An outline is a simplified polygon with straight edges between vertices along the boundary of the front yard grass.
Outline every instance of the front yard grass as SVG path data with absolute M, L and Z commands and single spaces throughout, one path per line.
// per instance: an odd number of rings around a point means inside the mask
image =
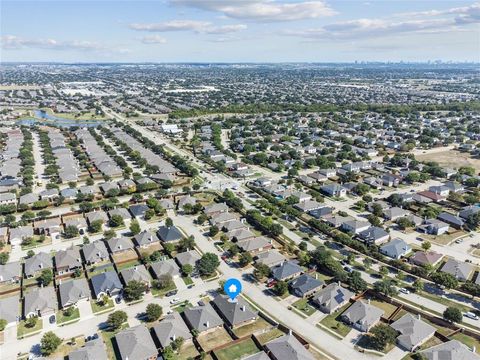
M 193 283 L 193 279 L 192 281 L 191 277 L 187 276 L 183 277 L 182 278 L 182 279 L 187 286 L 192 285 Z
M 92 299 L 91 301 L 90 301 L 93 313 L 97 313 L 106 312 L 114 309 L 114 303 L 112 299 L 108 298 L 108 300 L 105 304 L 101 305 L 98 301 Z
M 307 317 L 313 315 L 311 314 L 315 313 L 316 309 L 308 303 L 308 299 L 301 299 L 292 304 L 293 307 L 300 311 L 304 313 Z
M 157 297 L 162 297 L 167 293 L 170 291 L 175 290 L 177 289 L 174 283 L 171 284 L 173 285 L 166 288 L 159 289 L 152 287 L 151 290 L 153 296 Z
M 173 307 L 172 306 L 172 310 L 176 311 L 180 313 L 184 313 L 182 312 L 187 308 L 193 307 L 192 306 L 192 304 L 188 301 L 187 300 L 182 303 Z
M 451 338 L 459 341 L 467 346 L 472 349 L 474 347 L 475 347 L 476 353 L 479 354 L 480 354 L 480 348 L 479 344 L 477 340 L 469 336 L 462 333 L 458 333 L 451 337 Z
M 65 315 L 65 311 L 61 310 L 57 312 L 57 324 L 60 325 L 64 323 L 76 321 L 78 321 L 80 317 L 80 313 L 78 307 L 77 309 L 76 307 L 72 309 L 72 312 L 70 316 Z
M 331 330 L 336 333 L 342 338 L 346 336 L 350 331 L 351 327 L 342 322 L 340 317 L 343 312 L 350 306 L 350 302 L 342 307 L 339 311 L 328 315 L 323 319 L 321 320 L 320 324 Z
M 127 328 L 128 328 L 128 324 L 123 324 L 119 329 L 115 331 L 105 330 L 101 331 L 101 335 L 104 342 L 106 344 L 107 352 L 108 359 L 117 359 L 121 357 L 117 357 L 113 343 L 115 340 L 115 335 L 119 332 Z
M 76 336 L 78 337 L 74 337 L 75 341 L 74 343 L 71 343 L 72 338 L 65 339 L 62 343 L 57 349 L 50 357 L 56 359 L 64 359 L 68 354 L 74 350 L 81 348 L 85 343 L 85 337 L 83 336 Z
M 38 318 L 36 323 L 34 327 L 30 328 L 25 326 L 25 320 L 23 320 L 18 324 L 17 329 L 17 338 L 21 338 L 33 335 L 36 333 L 41 331 L 43 327 L 43 319 L 39 318 Z
M 259 350 L 256 345 L 252 339 L 247 339 L 228 347 L 215 352 L 216 357 L 220 360 L 237 360 L 256 353 L 260 351 Z

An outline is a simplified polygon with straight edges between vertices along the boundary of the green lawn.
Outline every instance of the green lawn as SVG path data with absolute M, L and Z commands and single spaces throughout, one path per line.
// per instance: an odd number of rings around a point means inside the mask
M 347 325 L 341 321 L 340 317 L 343 312 L 351 305 L 348 303 L 337 312 L 328 315 L 319 323 L 322 325 L 336 333 L 343 338 L 350 332 L 351 328 Z
M 263 345 L 270 341 L 280 337 L 281 336 L 285 335 L 285 333 L 280 330 L 276 328 L 262 334 L 256 335 L 257 340 Z
M 231 346 L 215 352 L 215 354 L 219 360 L 237 360 L 256 353 L 260 351 L 259 350 L 252 339 L 247 339 Z
M 21 338 L 32 335 L 35 333 L 40 332 L 43 327 L 43 320 L 40 318 L 38 318 L 35 326 L 31 328 L 26 327 L 25 325 L 25 321 L 23 320 L 18 324 L 17 329 L 17 338 Z
M 168 292 L 174 290 L 176 290 L 176 287 L 174 283 L 172 281 L 172 286 L 166 288 L 158 289 L 152 287 L 151 291 L 153 295 L 153 296 L 158 297 L 156 296 L 162 297 Z
M 292 304 L 293 308 L 294 307 L 298 310 L 302 312 L 307 316 L 309 316 L 315 313 L 316 309 L 308 303 L 308 299 L 301 299 Z
M 181 313 L 187 308 L 193 307 L 192 306 L 192 304 L 188 301 L 184 301 L 184 302 L 174 307 L 172 307 L 173 310 L 178 312 Z
M 237 328 L 233 329 L 234 334 L 240 338 L 241 338 L 245 336 L 250 335 L 259 331 L 263 329 L 267 329 L 271 326 L 267 321 L 260 317 L 255 321 Z
M 117 271 L 119 272 L 124 269 L 130 268 L 141 264 L 139 260 L 133 260 L 131 261 L 130 261 L 123 263 L 119 265 L 117 265 Z
M 193 279 L 192 281 L 191 277 L 187 276 L 186 277 L 182 277 L 182 279 L 187 286 L 192 285 L 193 283 Z
M 480 345 L 478 341 L 473 338 L 462 333 L 457 333 L 451 338 L 457 340 L 468 346 L 469 348 L 473 348 L 475 346 L 477 355 L 478 354 L 480 354 Z
M 106 312 L 106 311 L 113 310 L 114 306 L 113 300 L 109 298 L 106 304 L 102 306 L 95 300 L 93 299 L 90 301 L 93 313 Z
M 75 321 L 80 319 L 80 313 L 78 308 L 73 308 L 72 310 L 72 314 L 69 316 L 67 316 L 63 313 L 65 312 L 61 310 L 57 312 L 57 324 L 60 325 L 64 323 Z

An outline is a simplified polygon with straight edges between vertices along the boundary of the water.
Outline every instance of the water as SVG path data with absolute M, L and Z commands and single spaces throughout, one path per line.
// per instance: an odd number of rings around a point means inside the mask
M 51 115 L 43 111 L 39 110 L 34 110 L 34 118 L 29 118 L 17 121 L 17 125 L 25 125 L 29 126 L 36 125 L 52 125 L 56 126 L 69 128 L 70 127 L 97 127 L 103 123 L 98 121 L 84 120 L 75 120 L 63 118 Z

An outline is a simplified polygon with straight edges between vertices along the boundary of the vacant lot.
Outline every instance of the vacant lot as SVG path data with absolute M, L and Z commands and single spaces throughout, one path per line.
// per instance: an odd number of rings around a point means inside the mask
M 478 173 L 480 170 L 480 159 L 475 159 L 471 158 L 469 154 L 453 150 L 446 150 L 448 151 L 437 152 L 428 154 L 424 154 L 416 155 L 416 159 L 420 161 L 433 161 L 437 162 L 440 166 L 445 167 L 457 169 L 463 166 L 470 166 L 475 168 Z
M 232 341 L 232 339 L 225 329 L 222 327 L 216 330 L 205 334 L 202 334 L 198 337 L 198 341 L 204 351 L 207 352 L 220 346 Z

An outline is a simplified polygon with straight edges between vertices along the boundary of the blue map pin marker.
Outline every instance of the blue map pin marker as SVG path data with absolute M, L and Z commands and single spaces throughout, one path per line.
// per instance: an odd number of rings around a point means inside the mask
M 232 301 L 234 301 L 236 297 L 241 293 L 242 287 L 241 283 L 238 279 L 234 278 L 230 278 L 225 282 L 224 287 L 224 292 L 229 296 Z

